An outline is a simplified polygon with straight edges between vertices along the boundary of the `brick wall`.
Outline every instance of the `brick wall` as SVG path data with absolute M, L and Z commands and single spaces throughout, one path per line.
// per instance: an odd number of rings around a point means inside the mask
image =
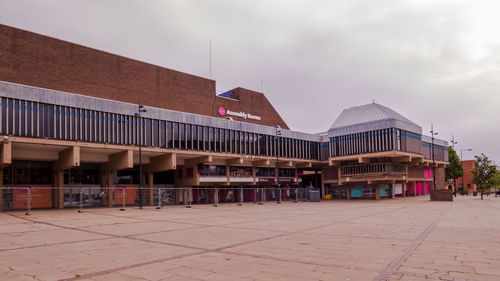
M 225 106 L 235 111 L 243 111 L 262 117 L 262 121 L 233 119 L 243 121 L 267 125 L 273 125 L 277 124 L 285 128 L 289 128 L 263 94 L 240 88 L 234 89 L 240 96 L 240 101 L 235 101 L 215 97 L 215 81 L 123 57 L 53 38 L 3 25 L 0 25 L 0 80 L 10 82 L 86 95 L 96 97 L 132 103 L 138 103 L 139 97 L 144 105 L 211 116 L 218 116 L 214 104 L 217 99 L 217 106 Z
M 474 160 L 465 160 L 467 161 L 462 161 L 462 163 L 464 171 L 463 179 L 464 187 L 464 191 L 468 192 L 472 192 L 478 189 L 476 185 L 471 183 L 472 181 L 472 171 L 474 168 Z M 457 181 L 457 186 L 459 187 L 462 183 L 462 178 L 458 178 Z
M 242 112 L 249 113 L 255 116 L 260 116 L 261 120 L 244 119 L 239 117 L 231 116 L 233 120 L 249 122 L 250 123 L 262 124 L 271 126 L 278 125 L 285 129 L 289 129 L 288 125 L 284 121 L 274 108 L 267 98 L 262 93 L 249 90 L 242 88 L 236 88 L 230 91 L 232 96 L 238 99 L 216 97 L 216 112 L 217 112 L 219 107 L 223 107 L 226 110 L 230 110 L 236 112 Z M 225 118 L 229 116 L 222 116 L 217 113 L 215 113 L 217 117 Z

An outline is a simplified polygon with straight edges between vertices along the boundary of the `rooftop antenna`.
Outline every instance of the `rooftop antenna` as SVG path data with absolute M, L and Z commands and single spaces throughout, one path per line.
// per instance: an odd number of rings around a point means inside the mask
M 212 59 L 211 44 L 211 39 L 209 42 L 209 77 L 211 80 L 212 76 Z

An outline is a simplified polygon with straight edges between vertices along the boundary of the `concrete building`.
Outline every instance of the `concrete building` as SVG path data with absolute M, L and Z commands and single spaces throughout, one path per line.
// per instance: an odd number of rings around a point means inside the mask
M 330 194 L 335 198 L 374 198 L 426 194 L 430 192 L 433 179 L 432 169 L 434 163 L 437 190 L 444 188 L 444 165 L 448 162 L 447 142 L 434 139 L 435 162 L 431 160 L 431 139 L 422 134 L 422 128 L 393 110 L 375 103 L 344 110 L 328 131 L 320 134 L 310 134 L 291 130 L 262 93 L 240 88 L 230 90 L 220 95 L 215 95 L 215 81 L 183 73 L 6 26 L 0 25 L 0 133 L 3 137 L 0 144 L 1 185 L 0 200 L 3 209 L 25 208 L 29 191 L 32 207 L 49 208 L 77 207 L 80 202 L 90 206 L 111 206 L 123 203 L 137 204 L 142 197 L 142 204 L 154 204 L 160 200 L 174 204 L 264 201 L 295 198 L 299 187 L 313 186 L 320 188 L 323 195 Z M 144 164 L 143 174 L 139 173 L 139 162 Z M 137 188 L 142 178 L 143 188 Z

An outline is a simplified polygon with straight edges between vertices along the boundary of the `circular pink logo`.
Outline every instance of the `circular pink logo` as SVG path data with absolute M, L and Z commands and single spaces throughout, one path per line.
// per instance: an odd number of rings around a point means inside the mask
M 219 107 L 218 110 L 219 115 L 224 116 L 226 114 L 226 110 L 222 107 Z

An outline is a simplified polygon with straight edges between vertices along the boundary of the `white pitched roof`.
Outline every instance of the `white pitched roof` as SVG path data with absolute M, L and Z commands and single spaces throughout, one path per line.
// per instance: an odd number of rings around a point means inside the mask
M 385 106 L 375 103 L 365 104 L 367 105 L 356 106 L 343 110 L 339 117 L 335 121 L 332 125 L 329 130 L 330 135 L 340 135 L 387 128 L 398 128 L 419 134 L 422 134 L 422 128 L 417 124 L 391 109 Z

